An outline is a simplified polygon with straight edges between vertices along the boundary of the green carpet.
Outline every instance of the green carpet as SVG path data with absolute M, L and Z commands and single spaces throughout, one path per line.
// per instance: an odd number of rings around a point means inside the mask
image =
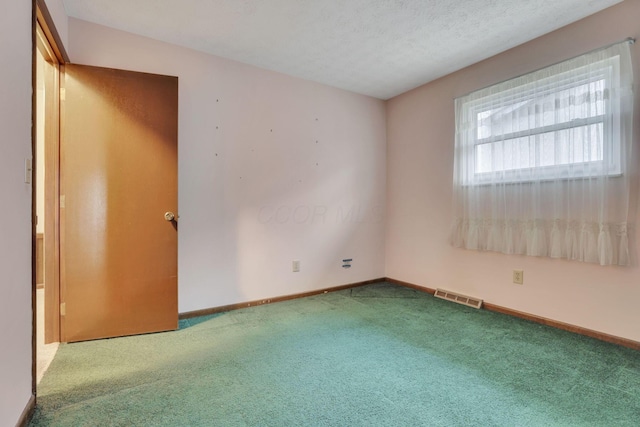
M 495 313 L 465 307 L 410 289 L 384 283 L 183 321 L 179 331 L 63 345 L 38 388 L 38 406 L 31 426 L 640 426 L 640 352 Z

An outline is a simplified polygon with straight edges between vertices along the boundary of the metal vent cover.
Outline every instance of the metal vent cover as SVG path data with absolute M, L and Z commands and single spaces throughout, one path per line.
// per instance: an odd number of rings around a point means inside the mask
M 435 297 L 451 301 L 468 306 L 478 309 L 482 307 L 483 301 L 482 299 L 477 298 L 464 295 L 454 292 L 438 288 L 434 295 Z

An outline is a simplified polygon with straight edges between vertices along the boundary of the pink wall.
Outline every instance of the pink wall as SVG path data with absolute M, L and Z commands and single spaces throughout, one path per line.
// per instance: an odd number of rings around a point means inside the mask
M 179 308 L 181 312 L 320 289 L 384 276 L 384 221 L 386 170 L 385 105 L 383 101 L 310 82 L 71 18 L 69 22 L 69 53 L 72 62 L 179 76 Z M 352 269 L 341 268 L 342 258 L 354 258 Z M 292 260 L 301 260 L 301 272 L 292 273 Z
M 32 371 L 32 353 L 31 338 L 32 334 L 31 275 L 31 185 L 24 183 L 26 159 L 31 157 L 31 105 L 32 99 L 31 2 L 27 1 L 6 2 L 0 15 L 0 55 L 3 59 L 3 65 L 0 69 L 0 127 L 2 134 L 0 145 L 0 197 L 3 207 L 2 218 L 0 225 L 0 426 L 14 426 L 31 397 Z
M 386 276 L 432 288 L 441 287 L 480 297 L 494 304 L 634 340 L 640 341 L 640 311 L 637 304 L 640 299 L 640 268 L 604 267 L 560 260 L 477 252 L 452 248 L 447 241 L 451 218 L 454 134 L 454 98 L 469 92 L 516 76 L 628 37 L 640 38 L 640 1 L 629 0 L 552 33 L 389 100 L 387 104 L 387 174 Z M 636 90 L 640 86 L 640 43 L 631 47 L 634 61 Z M 512 284 L 513 269 L 524 269 L 524 286 Z M 636 91 L 636 124 L 640 124 L 640 100 Z M 640 132 L 640 126 L 636 126 L 636 143 Z

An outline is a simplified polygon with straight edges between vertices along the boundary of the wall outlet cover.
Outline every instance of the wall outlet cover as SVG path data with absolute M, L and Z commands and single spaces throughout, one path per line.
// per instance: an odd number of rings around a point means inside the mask
M 523 270 L 513 270 L 513 283 L 516 284 L 523 284 Z

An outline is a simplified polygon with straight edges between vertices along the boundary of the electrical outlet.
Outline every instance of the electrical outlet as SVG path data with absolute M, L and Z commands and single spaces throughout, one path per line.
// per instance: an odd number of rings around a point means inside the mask
M 523 270 L 513 270 L 513 283 L 516 284 L 523 284 Z
M 295 272 L 300 272 L 300 260 L 293 260 L 292 263 L 292 271 Z

